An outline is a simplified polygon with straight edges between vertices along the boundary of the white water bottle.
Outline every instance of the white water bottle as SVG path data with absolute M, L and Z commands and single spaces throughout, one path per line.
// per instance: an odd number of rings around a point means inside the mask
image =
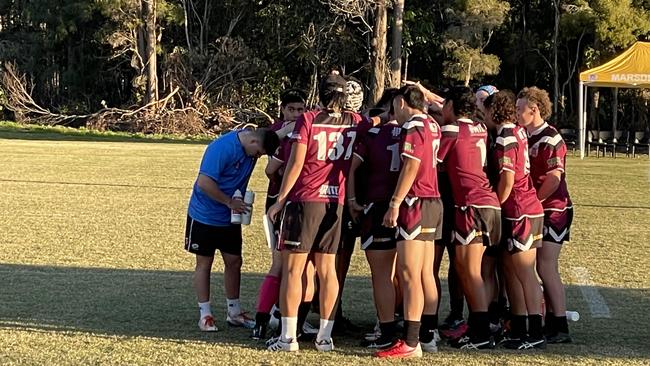
M 566 316 L 567 320 L 571 321 L 576 322 L 580 319 L 580 314 L 576 311 L 566 311 Z
M 252 206 L 254 202 L 255 198 L 255 194 L 252 190 L 247 190 L 244 196 L 244 202 L 247 208 L 247 211 L 242 214 L 241 217 L 241 224 L 246 225 L 250 225 L 252 217 Z
M 233 210 L 231 210 L 231 223 L 234 224 L 241 224 L 242 222 L 242 214 L 238 213 Z M 240 190 L 236 190 L 232 197 L 232 200 L 237 200 L 237 199 L 241 200 L 243 198 L 242 194 Z

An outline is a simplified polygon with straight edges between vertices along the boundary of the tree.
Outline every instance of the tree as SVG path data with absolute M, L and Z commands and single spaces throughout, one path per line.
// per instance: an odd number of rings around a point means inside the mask
M 444 46 L 447 51 L 447 60 L 444 65 L 444 72 L 446 76 L 456 80 L 462 81 L 468 86 L 472 79 L 486 75 L 493 75 L 499 73 L 500 59 L 495 55 L 485 54 L 484 51 L 490 42 L 495 30 L 501 26 L 507 18 L 510 8 L 509 2 L 498 0 L 457 0 L 454 7 L 446 9 L 447 21 L 449 25 L 446 32 L 447 40 Z
M 386 65 L 387 35 L 387 9 L 385 0 L 380 0 L 376 2 L 375 11 L 375 20 L 372 39 L 371 43 L 372 49 L 371 53 L 372 59 L 370 82 L 370 93 L 368 99 L 369 104 L 373 105 L 377 103 L 383 94 L 385 85 Z
M 144 24 L 140 26 L 144 47 L 138 48 L 145 52 L 140 56 L 145 60 L 145 71 L 146 85 L 145 104 L 155 102 L 159 99 L 158 90 L 157 58 L 156 53 L 158 42 L 158 38 L 156 34 L 156 0 L 141 0 L 142 19 Z
M 390 72 L 391 70 L 391 78 L 390 87 L 399 87 L 401 83 L 402 55 L 402 37 L 403 31 L 404 5 L 404 0 L 395 0 L 393 8 L 393 25 L 391 33 L 392 33 L 392 50 Z

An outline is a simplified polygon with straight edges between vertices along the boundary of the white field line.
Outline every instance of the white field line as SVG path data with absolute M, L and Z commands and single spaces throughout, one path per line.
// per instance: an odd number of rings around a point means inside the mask
M 610 310 L 604 298 L 598 290 L 592 280 L 588 270 L 583 267 L 574 267 L 572 270 L 577 285 L 579 285 L 580 290 L 584 299 L 588 305 L 592 316 L 592 318 L 611 318 Z

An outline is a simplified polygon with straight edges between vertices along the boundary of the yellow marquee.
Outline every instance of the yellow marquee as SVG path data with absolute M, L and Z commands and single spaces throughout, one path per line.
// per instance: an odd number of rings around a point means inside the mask
M 602 65 L 580 73 L 580 81 L 588 86 L 599 87 L 643 88 L 650 88 L 650 42 L 638 42 L 623 53 L 610 61 Z
M 591 87 L 634 88 L 650 88 L 650 42 L 637 42 L 623 53 L 610 61 L 602 65 L 580 73 L 579 94 L 579 99 L 578 108 L 580 157 L 584 158 L 585 149 L 586 127 L 587 116 L 586 115 L 586 88 Z M 616 129 L 616 118 L 614 121 L 614 129 Z

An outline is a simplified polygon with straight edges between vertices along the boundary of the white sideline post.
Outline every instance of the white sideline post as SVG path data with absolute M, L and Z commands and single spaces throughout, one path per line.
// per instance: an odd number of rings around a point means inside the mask
M 585 118 L 584 111 L 585 107 L 584 92 L 585 87 L 583 82 L 581 80 L 579 83 L 579 92 L 578 115 L 578 132 L 580 152 L 580 159 L 584 159 L 585 153 Z

